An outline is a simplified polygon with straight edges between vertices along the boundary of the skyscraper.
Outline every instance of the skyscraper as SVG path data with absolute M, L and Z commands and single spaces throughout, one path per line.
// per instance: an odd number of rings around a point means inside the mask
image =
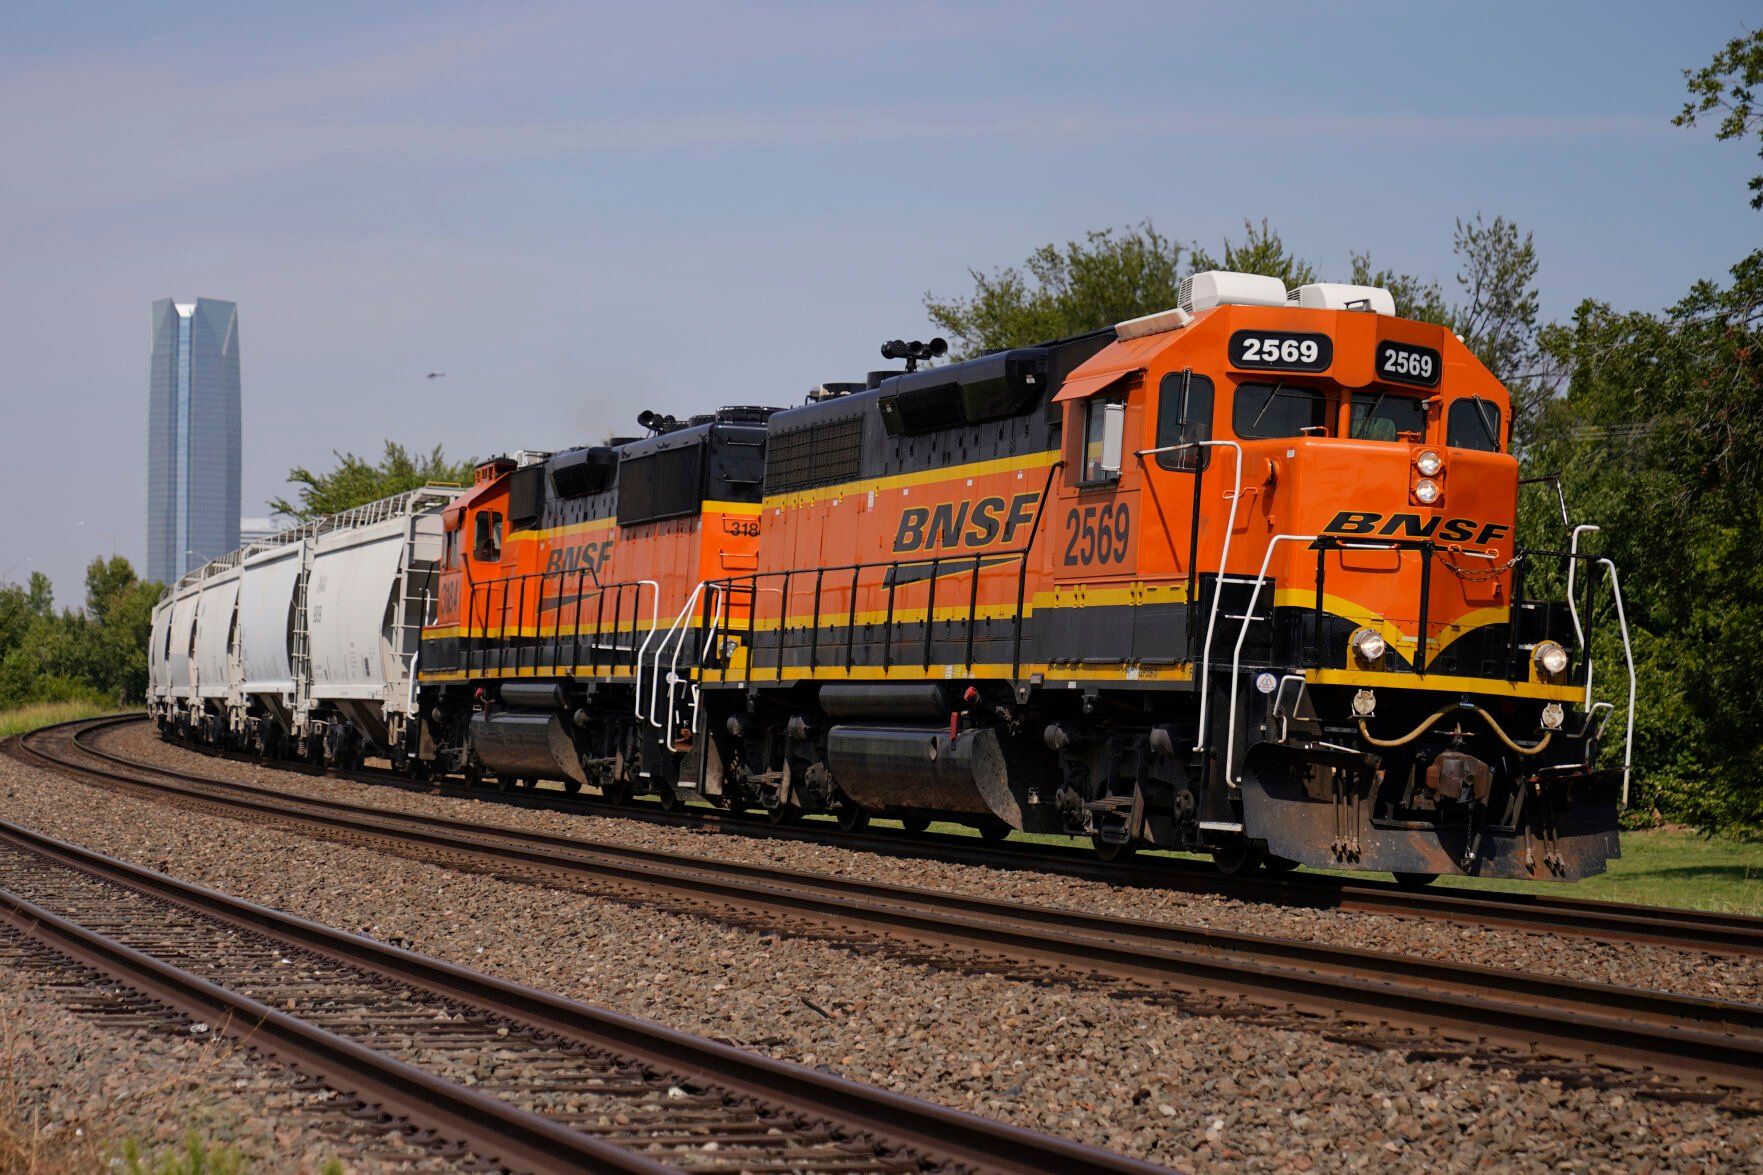
M 190 568 L 239 546 L 241 462 L 240 371 L 236 304 L 207 298 L 186 302 L 164 299 L 153 302 L 148 415 L 147 576 L 168 584 Z

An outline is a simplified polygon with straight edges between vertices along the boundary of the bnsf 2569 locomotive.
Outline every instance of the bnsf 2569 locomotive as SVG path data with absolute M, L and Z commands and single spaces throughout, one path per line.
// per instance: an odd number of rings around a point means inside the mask
M 1110 859 L 1144 845 L 1211 852 L 1225 869 L 1294 863 L 1432 874 L 1581 878 L 1614 857 L 1629 769 L 1596 765 L 1610 705 L 1592 700 L 1593 612 L 1622 616 L 1615 568 L 1577 550 L 1586 527 L 1565 527 L 1559 550 L 1521 550 L 1514 535 L 1520 485 L 1506 392 L 1448 329 L 1397 318 L 1386 290 L 1206 272 L 1184 282 L 1182 306 L 1089 335 L 819 388 L 801 408 L 729 409 L 682 423 L 645 414 L 651 437 L 485 463 L 474 486 L 403 506 L 404 559 L 365 571 L 350 589 L 381 622 L 362 674 L 386 671 L 377 695 L 320 702 L 298 675 L 330 617 L 312 614 L 315 545 L 352 531 L 344 521 L 296 532 L 190 575 L 168 594 L 155 634 L 154 713 L 200 736 L 342 762 L 375 753 L 406 769 L 523 785 L 538 780 L 764 810 L 780 821 L 819 811 L 852 829 L 879 815 L 918 829 L 939 818 L 1001 836 L 1011 830 L 1087 834 Z M 286 648 L 291 699 L 208 679 L 263 640 Z M 304 569 L 268 604 L 245 611 L 253 568 L 276 553 Z M 1532 599 L 1527 569 L 1566 567 L 1567 599 Z M 237 568 L 244 584 L 203 612 L 206 588 Z

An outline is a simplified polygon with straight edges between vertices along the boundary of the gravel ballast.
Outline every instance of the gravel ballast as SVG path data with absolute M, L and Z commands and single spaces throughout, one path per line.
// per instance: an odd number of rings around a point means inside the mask
M 1452 1063 L 1418 1062 L 1329 1042 L 1316 1034 L 1188 1015 L 1137 1000 L 989 975 L 969 975 L 682 915 L 658 913 L 576 892 L 506 882 L 228 818 L 195 813 L 34 773 L 0 762 L 8 818 L 191 880 L 571 996 L 1017 1123 L 1185 1168 L 1286 1170 L 1497 1166 L 1527 1169 L 1708 1168 L 1763 1164 L 1763 1124 L 1716 1108 L 1636 1098 L 1623 1091 L 1570 1090 Z M 111 744 L 198 770 L 315 794 L 446 813 L 558 833 L 593 836 L 742 858 L 1093 908 L 1197 921 L 1196 908 L 1222 920 L 1237 903 L 1108 887 L 1064 878 L 896 860 L 829 847 L 761 841 L 483 805 L 315 779 L 194 757 L 128 731 Z M 1379 946 L 1359 933 L 1362 922 L 1435 932 L 1423 924 L 1353 914 L 1351 931 L 1329 914 L 1309 934 Z M 1575 942 L 1506 934 L 1534 955 Z M 1448 931 L 1462 958 L 1463 927 Z M 1306 913 L 1272 908 L 1275 920 Z
M 1434 922 L 1354 911 L 1309 909 L 1233 899 L 1225 896 L 1121 886 L 1030 870 L 986 867 L 857 851 L 837 845 L 746 836 L 735 833 L 664 826 L 611 814 L 591 816 L 461 799 L 306 775 L 240 762 L 224 761 L 164 743 L 144 722 L 102 734 L 99 746 L 136 761 L 328 799 L 455 818 L 515 829 L 619 843 L 635 847 L 808 870 L 868 880 L 1010 899 L 1019 903 L 1217 928 L 1283 938 L 1334 943 L 1492 967 L 1534 970 L 1569 978 L 1743 1002 L 1763 1002 L 1763 960 L 1643 944 L 1611 944 L 1575 936 Z
M 126 1024 L 108 1011 L 69 1010 L 76 1001 L 102 1005 L 105 985 L 64 987 L 77 968 L 45 969 L 46 953 L 9 946 L 0 951 L 0 1057 L 19 1122 L 40 1124 L 45 1153 L 56 1153 L 74 1132 L 112 1150 L 134 1141 L 150 1170 L 163 1155 L 180 1151 L 192 1131 L 214 1151 L 232 1149 L 248 1160 L 252 1172 L 315 1172 L 333 1158 L 352 1171 L 441 1171 L 451 1165 L 409 1147 L 395 1136 L 351 1118 L 330 1091 L 296 1088 L 297 1074 L 270 1064 L 199 1026 L 171 1016 L 157 1025 Z

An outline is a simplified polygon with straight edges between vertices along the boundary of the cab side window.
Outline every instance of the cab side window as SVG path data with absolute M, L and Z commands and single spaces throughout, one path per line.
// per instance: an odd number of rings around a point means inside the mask
M 500 558 L 502 546 L 502 529 L 503 519 L 501 513 L 492 511 L 480 511 L 475 516 L 475 528 L 473 558 L 479 562 L 497 562 Z
M 1124 435 L 1125 403 L 1117 399 L 1105 399 L 1098 396 L 1087 401 L 1080 484 L 1091 485 L 1117 480 L 1120 474 Z
M 1447 422 L 1447 445 L 1451 447 L 1489 452 L 1500 452 L 1501 411 L 1498 405 L 1480 399 L 1471 398 L 1455 400 L 1450 407 Z
M 1206 377 L 1185 371 L 1166 374 L 1159 384 L 1159 401 L 1155 447 L 1160 449 L 1212 439 L 1214 384 Z M 1157 464 L 1165 470 L 1191 472 L 1208 468 L 1211 448 L 1197 445 L 1193 448 L 1157 454 Z

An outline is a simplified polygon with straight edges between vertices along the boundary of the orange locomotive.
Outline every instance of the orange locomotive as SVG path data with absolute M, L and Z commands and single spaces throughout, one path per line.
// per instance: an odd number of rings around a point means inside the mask
M 426 770 L 457 772 L 475 780 L 491 774 L 505 786 L 559 778 L 572 792 L 587 782 L 615 797 L 654 790 L 670 806 L 693 786 L 690 727 L 678 727 L 682 691 L 673 682 L 701 639 L 696 606 L 705 580 L 755 568 L 767 408 L 728 408 L 683 424 L 644 413 L 653 436 L 558 453 L 525 453 L 480 465 L 475 485 L 443 511 L 444 548 L 433 619 L 423 630 L 419 670 L 426 722 L 412 758 Z
M 1414 881 L 1445 872 L 1577 879 L 1617 854 L 1616 818 L 1627 772 L 1594 770 L 1607 705 L 1592 706 L 1586 630 L 1603 566 L 1572 551 L 1522 552 L 1514 545 L 1519 479 L 1506 392 L 1448 329 L 1396 318 L 1385 290 L 1319 284 L 1288 294 L 1276 279 L 1213 273 L 1190 278 L 1181 308 L 1084 337 L 828 389 L 810 404 L 771 416 L 756 571 L 707 584 L 704 614 L 730 617 L 700 649 L 699 758 L 707 792 L 774 812 L 831 811 L 849 828 L 880 814 L 920 827 L 933 818 L 964 820 L 983 831 L 1086 832 L 1108 858 L 1144 845 L 1211 851 L 1227 870 L 1265 862 L 1387 870 Z M 1548 603 L 1525 595 L 1526 564 L 1565 562 L 1585 599 Z

